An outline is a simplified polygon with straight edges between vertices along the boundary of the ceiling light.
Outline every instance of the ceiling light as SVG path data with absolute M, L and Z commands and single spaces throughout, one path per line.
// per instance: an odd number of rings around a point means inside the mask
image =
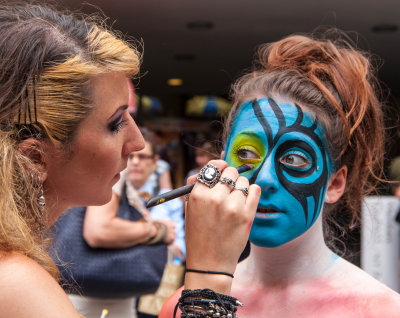
M 211 22 L 209 21 L 192 21 L 187 24 L 187 28 L 191 29 L 192 30 L 208 30 L 213 28 L 214 26 L 215 25 Z
M 397 31 L 398 30 L 398 26 L 395 24 L 380 24 L 372 27 L 372 32 L 379 33 L 393 33 Z
M 179 86 L 183 85 L 183 80 L 180 78 L 171 78 L 167 80 L 167 84 L 170 86 Z

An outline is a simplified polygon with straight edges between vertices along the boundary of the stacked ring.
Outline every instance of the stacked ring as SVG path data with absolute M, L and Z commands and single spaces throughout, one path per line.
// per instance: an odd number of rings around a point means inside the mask
M 221 173 L 220 169 L 216 166 L 212 164 L 206 164 L 200 171 L 197 177 L 197 180 L 202 183 L 206 185 L 210 188 L 212 188 L 219 180 L 220 179 Z
M 233 179 L 225 177 L 224 177 L 220 179 L 220 182 L 224 184 L 227 184 L 233 188 L 231 189 L 235 189 L 236 185 L 235 181 Z
M 247 197 L 249 192 L 248 188 L 236 188 L 233 190 L 239 190 L 240 191 Z

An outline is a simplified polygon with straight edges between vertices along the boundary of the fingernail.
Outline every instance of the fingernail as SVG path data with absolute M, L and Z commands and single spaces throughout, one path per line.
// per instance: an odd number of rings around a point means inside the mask
M 258 192 L 259 198 L 261 195 L 261 189 L 260 187 Z

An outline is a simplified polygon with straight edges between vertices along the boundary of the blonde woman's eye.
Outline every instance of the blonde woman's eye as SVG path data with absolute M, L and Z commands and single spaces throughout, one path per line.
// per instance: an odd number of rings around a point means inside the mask
M 128 122 L 124 119 L 122 114 L 115 119 L 115 120 L 108 124 L 108 128 L 111 132 L 115 133 L 119 132 L 126 124 Z
M 304 170 L 308 169 L 311 165 L 311 161 L 305 156 L 303 154 L 295 153 L 288 153 L 283 156 L 280 160 L 281 163 L 289 167 L 297 169 Z
M 261 158 L 253 151 L 249 149 L 241 148 L 243 149 L 239 149 L 236 153 L 237 157 L 242 160 L 253 160 Z

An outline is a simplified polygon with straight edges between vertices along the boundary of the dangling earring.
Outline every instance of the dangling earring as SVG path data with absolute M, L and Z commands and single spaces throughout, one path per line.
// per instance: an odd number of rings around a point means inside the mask
M 40 176 L 38 176 L 36 181 L 31 171 L 30 175 L 33 183 L 36 183 L 39 188 L 39 192 L 38 196 L 37 201 L 39 208 L 40 216 L 39 225 L 39 229 L 40 233 L 43 233 L 45 226 L 43 222 L 43 217 L 46 204 L 43 189 L 43 185 L 41 181 Z
M 40 177 L 38 177 L 39 187 L 39 194 L 38 201 L 39 209 L 43 217 L 44 209 L 46 204 L 44 195 L 43 190 L 43 186 L 41 182 Z
M 43 185 L 41 181 L 39 176 L 38 175 L 39 191 L 38 202 L 40 214 L 41 214 L 40 218 L 41 218 L 39 222 L 40 226 L 39 225 L 39 230 L 41 234 L 44 232 L 45 228 L 43 221 L 44 212 L 46 204 L 43 189 Z

